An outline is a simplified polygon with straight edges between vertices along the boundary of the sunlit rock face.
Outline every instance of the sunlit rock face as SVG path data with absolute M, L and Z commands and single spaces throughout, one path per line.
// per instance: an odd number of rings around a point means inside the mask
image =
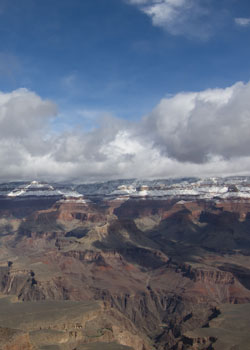
M 250 182 L 248 178 L 157 180 L 152 181 L 122 180 L 98 184 L 50 184 L 41 182 L 0 184 L 0 292 L 6 306 L 6 314 L 10 313 L 10 318 L 0 317 L 0 324 L 4 336 L 3 349 L 10 343 L 14 350 L 17 343 L 24 344 L 22 349 L 34 349 L 44 346 L 55 346 L 61 350 L 74 348 L 83 350 L 91 342 L 96 349 L 106 343 L 115 350 L 132 348 L 136 350 L 159 349 L 189 349 L 191 340 L 195 345 L 201 339 L 205 340 L 203 349 L 217 343 L 212 334 L 210 339 L 209 331 L 203 336 L 195 332 L 217 317 L 224 304 L 235 304 L 242 305 L 250 303 Z M 53 315 L 46 313 L 40 318 L 36 315 L 33 324 L 25 313 L 22 319 L 17 318 L 18 308 L 29 309 L 32 302 L 41 303 L 46 311 L 53 306 Z M 58 302 L 61 309 L 65 303 L 65 312 L 61 315 Z M 70 303 L 80 303 L 74 310 Z M 80 305 L 88 311 L 79 313 Z

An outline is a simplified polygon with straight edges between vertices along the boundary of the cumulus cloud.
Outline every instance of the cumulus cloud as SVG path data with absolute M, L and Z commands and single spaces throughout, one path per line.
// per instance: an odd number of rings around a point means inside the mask
M 34 93 L 24 89 L 20 89 L 9 93 L 0 93 L 0 158 L 1 176 L 6 178 L 7 176 L 14 177 L 22 176 L 22 174 L 29 165 L 30 160 L 34 157 L 40 157 L 47 154 L 51 146 L 47 139 L 49 132 L 49 121 L 56 113 L 57 108 L 54 103 L 42 99 Z
M 44 100 L 32 92 L 24 89 L 14 91 L 10 93 L 0 93 L 0 154 L 1 180 L 33 179 L 74 180 L 82 181 L 138 177 L 148 178 L 180 176 L 199 176 L 245 174 L 250 172 L 250 156 L 249 152 L 250 144 L 249 132 L 250 126 L 250 83 L 239 82 L 225 89 L 211 89 L 199 92 L 183 92 L 167 98 L 162 99 L 151 113 L 138 122 L 129 122 L 106 115 L 95 128 L 88 131 L 79 129 L 54 133 L 52 120 L 56 112 L 56 106 L 50 101 Z
M 250 26 L 250 18 L 238 17 L 240 18 L 235 18 L 235 23 L 240 26 L 242 27 L 246 27 Z
M 164 28 L 173 35 L 182 35 L 190 37 L 195 37 L 201 39 L 207 39 L 215 32 L 217 28 L 222 22 L 222 18 L 225 14 L 223 8 L 218 12 L 214 11 L 211 3 L 203 0 L 124 0 L 129 4 L 137 6 L 140 10 L 151 18 L 153 25 Z
M 208 161 L 214 156 L 222 156 L 225 160 L 233 157 L 246 156 L 249 154 L 250 139 L 249 140 L 250 117 L 250 84 L 244 84 L 240 82 L 226 89 L 216 89 L 190 93 L 180 93 L 170 98 L 163 99 L 149 116 L 144 121 L 146 127 L 154 133 L 154 141 L 156 146 L 165 154 L 180 161 L 188 161 L 196 163 L 203 163 Z
M 21 89 L 8 93 L 0 93 L 0 138 L 12 138 L 25 139 L 35 133 L 40 133 L 45 126 L 49 118 L 56 114 L 57 109 L 55 105 L 50 101 L 43 100 L 38 96 L 36 94 L 25 89 Z

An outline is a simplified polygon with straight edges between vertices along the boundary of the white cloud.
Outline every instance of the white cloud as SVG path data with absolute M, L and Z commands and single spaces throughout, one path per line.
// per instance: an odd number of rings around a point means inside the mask
M 146 118 L 144 122 L 153 136 L 155 144 L 165 154 L 180 161 L 188 161 L 198 163 L 203 163 L 215 156 L 219 156 L 226 159 L 243 156 L 248 156 L 250 143 L 249 135 L 250 123 L 250 83 L 244 84 L 240 82 L 226 89 L 218 89 L 208 90 L 196 93 L 180 93 L 171 98 L 163 99 L 151 114 Z
M 173 24 L 177 19 L 178 15 L 187 9 L 194 6 L 192 0 L 161 0 L 157 1 L 153 0 L 129 0 L 130 4 L 139 6 L 140 10 L 152 18 L 153 25 L 167 27 L 171 30 Z
M 241 17 L 239 18 L 235 18 L 235 23 L 240 26 L 242 27 L 246 27 L 250 26 L 250 18 L 247 18 Z
M 21 89 L 8 93 L 0 93 L 0 135 L 1 139 L 7 139 L 11 138 L 20 139 L 26 139 L 37 133 L 41 133 L 45 127 L 49 118 L 56 114 L 57 110 L 56 106 L 51 102 L 46 100 L 42 100 L 39 96 L 25 89 Z
M 0 157 L 1 177 L 16 177 L 20 176 L 22 179 L 22 174 L 29 165 L 29 161 L 32 157 L 39 158 L 44 155 L 47 155 L 51 146 L 46 137 L 48 131 L 50 118 L 54 116 L 56 112 L 56 106 L 51 102 L 46 100 L 42 100 L 39 96 L 25 89 L 21 89 L 8 93 L 0 93 Z
M 249 136 L 250 124 L 250 83 L 245 84 L 241 82 L 224 89 L 211 89 L 199 92 L 184 92 L 162 99 L 151 113 L 138 122 L 128 122 L 109 116 L 105 116 L 99 126 L 87 132 L 82 129 L 52 133 L 50 120 L 56 112 L 56 108 L 53 103 L 42 99 L 34 93 L 24 89 L 14 91 L 10 93 L 0 93 L 0 154 L 1 180 L 42 178 L 55 180 L 78 179 L 83 181 L 90 180 L 98 180 L 127 177 L 168 177 L 172 176 L 219 175 L 246 174 L 250 172 L 250 140 Z
M 194 3 L 192 1 L 188 0 L 179 0 L 173 1 L 169 0 L 165 0 L 163 1 L 153 2 L 147 1 L 142 8 L 140 9 L 152 18 L 153 25 L 154 24 L 158 26 L 165 26 L 173 24 L 173 22 L 177 21 L 177 17 L 186 10 L 190 9 L 194 7 Z
M 215 12 L 212 5 L 213 0 L 209 2 L 202 0 L 125 0 L 128 4 L 136 6 L 144 13 L 150 17 L 153 25 L 164 28 L 170 33 L 174 35 L 181 35 L 193 38 L 197 38 L 205 40 L 212 36 L 221 25 L 223 25 L 224 20 L 223 18 L 226 14 L 223 8 Z

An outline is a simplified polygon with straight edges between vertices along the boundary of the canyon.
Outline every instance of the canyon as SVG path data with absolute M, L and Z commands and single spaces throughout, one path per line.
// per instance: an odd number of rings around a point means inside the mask
M 250 178 L 231 178 L 147 180 L 120 180 L 97 184 L 49 184 L 35 181 L 0 184 L 0 350 L 10 350 L 157 350 L 246 350 L 249 343 L 248 329 L 250 324 L 249 313 L 250 304 Z

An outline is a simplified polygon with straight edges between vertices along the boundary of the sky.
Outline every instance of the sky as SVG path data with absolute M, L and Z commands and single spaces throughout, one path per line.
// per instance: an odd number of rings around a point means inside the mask
M 191 176 L 215 176 L 250 175 L 250 4 L 247 0 L 23 0 L 0 0 L 0 181 L 7 181 L 27 179 L 88 182 L 120 178 L 161 178 Z

